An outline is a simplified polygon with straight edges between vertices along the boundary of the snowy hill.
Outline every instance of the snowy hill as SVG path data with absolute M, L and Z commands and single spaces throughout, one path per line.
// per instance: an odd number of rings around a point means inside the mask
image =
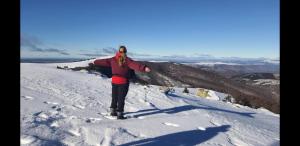
M 270 112 L 264 109 L 255 109 L 230 103 L 226 103 L 219 100 L 223 98 L 224 94 L 216 92 L 210 90 L 211 99 L 202 98 L 195 95 L 196 89 L 190 89 L 190 94 L 182 93 L 183 88 L 175 88 L 175 92 L 167 96 L 158 89 L 161 87 L 152 85 L 148 87 L 137 84 L 131 84 L 126 100 L 125 111 L 126 116 L 132 117 L 126 120 L 117 120 L 111 119 L 104 114 L 108 113 L 111 97 L 111 79 L 88 73 L 83 71 L 79 72 L 68 70 L 62 70 L 56 69 L 56 66 L 61 66 L 68 65 L 69 67 L 84 66 L 90 62 L 91 60 L 81 62 L 60 64 L 56 63 L 52 64 L 45 64 L 23 63 L 21 65 L 21 145 L 66 145 L 83 146 L 134 145 L 145 145 L 149 146 L 156 145 L 188 146 L 193 145 L 205 145 L 207 146 L 218 145 L 252 146 L 279 145 L 279 115 Z

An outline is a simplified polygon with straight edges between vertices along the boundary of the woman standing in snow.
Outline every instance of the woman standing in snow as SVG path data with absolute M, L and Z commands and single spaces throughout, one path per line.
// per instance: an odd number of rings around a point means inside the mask
M 125 98 L 127 94 L 129 87 L 129 79 L 128 81 L 129 73 L 129 69 L 131 69 L 142 72 L 151 72 L 150 68 L 145 65 L 140 64 L 130 58 L 126 56 L 127 50 L 125 46 L 120 46 L 118 51 L 114 57 L 106 59 L 98 59 L 94 61 L 94 65 L 98 66 L 111 67 L 112 69 L 112 99 L 110 108 L 111 112 L 111 116 L 117 116 L 117 119 L 125 119 L 123 112 L 124 112 Z

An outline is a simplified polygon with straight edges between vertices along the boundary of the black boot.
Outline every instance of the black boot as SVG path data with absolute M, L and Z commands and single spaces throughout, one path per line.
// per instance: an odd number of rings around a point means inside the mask
M 126 119 L 126 116 L 125 118 L 123 112 L 117 112 L 117 119 Z
M 112 108 L 110 108 L 110 115 L 113 116 L 117 116 L 117 114 L 116 109 Z

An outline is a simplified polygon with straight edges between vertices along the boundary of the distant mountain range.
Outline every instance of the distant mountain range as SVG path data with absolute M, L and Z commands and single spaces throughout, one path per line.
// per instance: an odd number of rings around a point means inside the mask
M 214 62 L 233 63 L 243 65 L 252 65 L 257 64 L 255 65 L 270 64 L 279 64 L 280 61 L 279 58 L 266 58 L 262 57 L 258 58 L 251 58 L 231 57 L 217 57 L 207 54 L 201 54 L 187 55 L 158 55 L 144 54 L 132 52 L 128 51 L 128 56 L 134 59 L 142 61 L 164 61 L 182 63 L 189 63 L 210 62 Z M 92 53 L 85 53 L 79 54 L 87 57 L 95 57 L 113 55 L 117 52 L 117 49 L 116 49 L 112 47 L 105 47 L 107 48 L 96 49 L 96 51 Z
M 207 54 L 195 54 L 187 56 L 188 55 L 155 55 L 130 52 L 130 49 L 127 54 L 128 54 L 128 56 L 136 60 L 142 61 L 163 62 L 189 63 L 191 63 L 200 65 L 215 65 L 219 64 L 228 65 L 261 65 L 272 64 L 279 65 L 280 60 L 278 59 L 280 58 L 252 58 L 230 57 L 217 57 Z M 21 58 L 21 62 L 39 62 L 42 60 L 43 62 L 48 61 L 52 62 L 56 60 L 60 60 L 61 61 L 65 59 L 67 60 L 65 61 L 74 60 L 82 60 L 94 58 L 114 55 L 117 51 L 117 49 L 112 47 L 106 47 L 104 48 L 96 49 L 93 51 L 88 52 L 84 50 L 82 50 L 76 54 L 81 56 L 82 57 L 73 58 L 69 58 L 72 56 L 68 56 L 68 58 Z

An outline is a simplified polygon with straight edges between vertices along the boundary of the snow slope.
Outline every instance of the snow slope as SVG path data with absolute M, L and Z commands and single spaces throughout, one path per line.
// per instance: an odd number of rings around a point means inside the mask
M 68 63 L 51 63 L 50 65 L 50 63 L 47 65 L 53 66 L 57 66 L 61 67 L 68 66 L 68 68 L 81 67 L 89 66 L 88 65 L 89 63 L 93 63 L 95 61 L 93 60 L 99 59 L 103 59 L 113 57 L 113 55 L 109 56 L 105 56 L 99 57 L 98 58 L 89 60 L 76 62 Z
M 153 86 L 145 87 L 138 84 L 131 84 L 129 92 L 126 99 L 125 111 L 127 116 L 132 118 L 125 120 L 117 120 L 111 119 L 106 115 L 109 109 L 111 97 L 111 79 L 92 74 L 85 72 L 78 72 L 67 70 L 56 69 L 56 65 L 71 65 L 76 66 L 88 63 L 89 61 L 64 64 L 45 64 L 21 63 L 21 115 L 20 119 L 21 123 L 21 132 L 20 139 L 21 145 L 28 145 L 32 146 L 41 145 L 98 146 L 120 145 L 127 146 L 131 145 L 148 146 L 157 145 L 188 146 L 192 145 L 219 146 L 252 146 L 279 145 L 279 115 L 272 113 L 265 109 L 254 109 L 234 104 L 222 102 L 218 100 L 211 100 L 198 97 L 193 94 L 182 94 L 182 88 L 175 88 L 175 92 L 167 96 L 159 91 L 159 86 Z M 214 94 L 215 97 L 220 94 Z

